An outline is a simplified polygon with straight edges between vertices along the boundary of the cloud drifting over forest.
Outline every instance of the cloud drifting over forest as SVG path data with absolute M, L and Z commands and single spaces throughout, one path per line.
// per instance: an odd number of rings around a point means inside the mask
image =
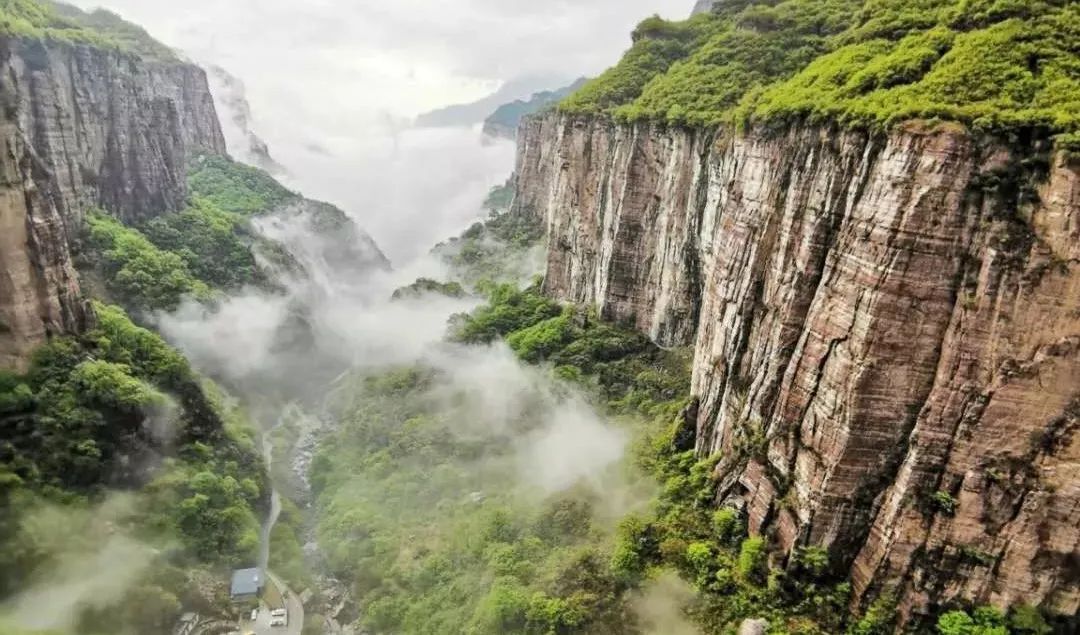
M 535 2 L 516 0 L 396 0 L 320 0 L 299 5 L 286 0 L 191 0 L 181 3 L 164 0 L 74 0 L 85 9 L 102 5 L 147 28 L 151 34 L 202 64 L 220 66 L 242 81 L 251 107 L 250 125 L 268 143 L 272 155 L 290 174 L 283 180 L 312 197 L 335 202 L 359 220 L 396 264 L 422 254 L 433 243 L 470 224 L 487 189 L 505 179 L 513 169 L 513 143 L 484 144 L 473 130 L 409 130 L 408 123 L 421 111 L 482 98 L 507 81 L 532 77 L 540 87 L 595 73 L 614 62 L 630 42 L 629 33 L 642 16 L 655 12 L 676 18 L 689 12 L 689 0 L 606 0 Z

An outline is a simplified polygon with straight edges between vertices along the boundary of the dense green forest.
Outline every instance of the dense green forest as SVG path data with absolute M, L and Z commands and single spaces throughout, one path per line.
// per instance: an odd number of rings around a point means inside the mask
M 546 230 L 537 219 L 513 210 L 514 182 L 492 190 L 483 205 L 488 217 L 432 251 L 448 269 L 447 280 L 423 278 L 396 291 L 391 299 L 420 305 L 431 295 L 476 299 L 477 309 L 450 318 L 444 339 L 413 364 L 387 367 L 371 362 L 333 379 L 320 414 L 332 421 L 311 461 L 310 492 L 284 491 L 283 511 L 271 537 L 271 568 L 298 590 L 316 586 L 316 573 L 327 572 L 348 587 L 356 607 L 342 616 L 372 633 L 534 634 L 699 632 L 733 634 L 745 618 L 766 619 L 770 634 L 885 635 L 894 632 L 896 601 L 886 592 L 861 615 L 850 615 L 851 585 L 835 575 L 825 551 L 808 546 L 785 559 L 769 551 L 766 538 L 749 535 L 739 511 L 718 505 L 713 474 L 717 459 L 695 453 L 689 350 L 660 348 L 629 327 L 600 320 L 594 308 L 564 305 L 545 296 L 535 273 Z M 127 224 L 103 209 L 88 213 L 77 256 L 85 285 L 95 296 L 92 326 L 80 336 L 56 337 L 39 349 L 26 373 L 0 372 L 0 634 L 46 635 L 28 628 L 44 609 L 71 634 L 126 635 L 169 632 L 182 609 L 229 618 L 228 571 L 254 563 L 272 486 L 252 417 L 226 387 L 199 374 L 183 355 L 144 325 L 192 300 L 209 308 L 242 289 L 282 294 L 281 274 L 298 274 L 300 266 L 283 246 L 259 235 L 259 218 L 306 201 L 264 172 L 222 157 L 200 156 L 188 165 L 189 199 L 182 210 Z M 989 132 L 1024 131 L 1057 136 L 1061 145 L 1080 147 L 1080 4 L 1060 0 L 726 0 L 712 13 L 673 23 L 652 17 L 639 25 L 623 61 L 560 103 L 563 112 L 678 125 L 780 126 L 803 120 L 877 129 L 911 119 L 948 120 Z M 0 0 L 0 30 L 9 35 L 105 47 L 144 57 L 172 59 L 173 53 L 115 15 L 26 0 Z M 1049 635 L 1055 631 L 1035 607 L 947 606 L 910 628 L 945 635 Z M 273 433 L 274 484 L 288 491 L 297 428 L 286 424 Z M 350 221 L 337 207 L 313 203 L 314 229 L 332 234 Z M 90 580 L 57 602 L 52 589 L 71 580 Z M 301 546 L 309 535 L 318 539 L 319 556 L 311 559 Z M 323 616 L 310 615 L 305 633 L 319 633 Z
M 181 605 L 219 612 L 224 604 L 224 570 L 253 559 L 258 539 L 259 516 L 268 496 L 267 478 L 254 444 L 254 430 L 242 411 L 211 382 L 194 374 L 184 357 L 151 332 L 133 324 L 120 308 L 96 304 L 97 326 L 80 337 L 57 338 L 37 351 L 27 374 L 0 373 L 0 508 L 0 596 L 17 598 L 6 608 L 16 612 L 34 610 L 35 591 L 66 582 L 72 568 L 101 567 L 94 575 L 117 576 L 115 592 L 92 588 L 70 594 L 69 605 L 51 606 L 50 611 L 68 611 L 72 629 L 78 632 L 121 633 L 160 632 L 175 621 Z M 95 558 L 116 558 L 95 565 Z
M 286 189 L 265 172 L 224 157 L 206 155 L 195 158 L 189 167 L 188 182 L 191 197 L 188 206 L 179 212 L 162 215 L 140 224 L 127 225 L 102 211 L 89 215 L 87 236 L 90 247 L 83 260 L 86 267 L 98 270 L 93 278 L 103 280 L 108 295 L 134 311 L 175 310 L 186 297 L 209 303 L 223 293 L 249 286 L 270 290 L 277 288 L 274 272 L 267 269 L 296 270 L 298 266 L 280 245 L 261 237 L 251 226 L 251 219 L 272 212 L 287 203 L 302 200 L 300 196 Z M 345 221 L 344 213 L 327 204 L 317 208 L 329 220 Z
M 422 280 L 403 291 L 413 298 L 429 293 L 457 295 L 470 288 L 486 299 L 477 310 L 451 319 L 444 349 L 429 362 L 352 374 L 338 390 L 332 408 L 339 427 L 323 440 L 311 468 L 318 542 L 329 572 L 349 583 L 361 609 L 356 618 L 372 633 L 592 633 L 675 632 L 680 623 L 707 633 L 734 633 L 744 618 L 765 618 L 771 633 L 879 635 L 892 634 L 896 611 L 886 594 L 863 615 L 849 615 L 850 585 L 830 572 L 828 553 L 814 548 L 799 549 L 788 563 L 770 556 L 764 538 L 748 536 L 738 511 L 716 507 L 712 474 L 717 457 L 700 459 L 693 450 L 688 350 L 662 350 L 634 331 L 601 321 L 587 308 L 561 305 L 542 295 L 538 283 L 516 284 L 507 272 L 544 234 L 535 219 L 507 210 L 513 189 L 496 189 L 489 200 L 491 217 L 448 244 L 462 249 L 450 252 L 451 274 L 464 284 Z M 521 439 L 537 444 L 552 421 L 573 416 L 557 406 L 577 400 L 629 441 L 625 457 L 594 475 L 546 489 L 521 472 Z M 947 607 L 938 621 L 916 625 L 923 632 L 956 635 L 1050 634 L 1053 630 L 1038 610 L 1019 606 L 1006 613 L 987 607 Z M 514 407 L 476 397 L 485 389 L 459 380 L 479 368 L 492 368 L 483 383 L 492 391 L 511 392 L 507 377 L 522 373 Z M 578 422 L 575 443 L 585 443 L 591 427 Z M 563 448 L 548 448 L 544 459 L 556 463 Z
M 266 174 L 220 156 L 195 158 L 189 169 L 190 200 L 186 208 L 130 227 L 102 210 L 88 215 L 81 264 L 85 279 L 104 281 L 101 294 L 124 307 L 94 302 L 95 327 L 80 336 L 56 338 L 38 350 L 27 373 L 0 372 L 0 546 L 0 597 L 13 598 L 0 611 L 0 633 L 7 618 L 33 624 L 38 593 L 66 583 L 74 568 L 101 568 L 101 574 L 116 579 L 109 592 L 71 593 L 69 605 L 50 605 L 49 612 L 60 611 L 67 632 L 109 634 L 168 632 L 182 608 L 225 617 L 231 613 L 227 590 L 229 569 L 255 564 L 260 523 L 269 503 L 269 479 L 256 443 L 256 427 L 240 404 L 211 380 L 197 374 L 180 353 L 127 316 L 175 309 L 185 297 L 210 303 L 247 284 L 275 291 L 273 278 L 254 256 L 257 250 L 285 259 L 283 248 L 257 236 L 248 220 L 298 198 Z M 296 545 L 297 523 L 286 513 L 275 533 L 275 544 Z M 103 557 L 119 561 L 97 563 Z
M 351 582 L 365 609 L 360 620 L 373 632 L 440 633 L 630 633 L 648 623 L 636 610 L 668 572 L 677 573 L 694 591 L 684 607 L 690 619 L 712 633 L 732 633 L 744 618 L 767 618 L 771 633 L 890 633 L 894 616 L 887 598 L 858 620 L 846 619 L 850 586 L 828 574 L 828 554 L 805 548 L 786 566 L 769 559 L 764 539 L 748 537 L 738 513 L 714 506 L 713 460 L 699 460 L 687 440 L 680 413 L 688 403 L 688 357 L 686 351 L 661 351 L 637 334 L 599 321 L 585 310 L 559 306 L 531 287 L 488 286 L 488 304 L 456 320 L 449 339 L 477 346 L 502 338 L 520 361 L 539 365 L 556 391 L 589 394 L 591 403 L 635 439 L 628 459 L 607 474 L 602 491 L 583 481 L 553 493 L 537 492 L 521 480 L 514 463 L 515 439 L 526 438 L 543 422 L 523 414 L 498 433 L 461 434 L 475 416 L 468 393 L 448 393 L 443 370 L 422 365 L 355 377 L 340 408 L 341 425 L 316 457 L 311 476 L 318 502 L 318 537 L 333 574 Z M 983 608 L 972 615 L 959 609 L 941 618 L 940 634 L 1051 633 L 1039 612 L 1021 606 L 1009 616 Z M 609 506 L 612 496 L 633 498 L 627 510 Z M 541 395 L 531 412 L 544 414 Z
M 913 119 L 954 121 L 994 133 L 1025 129 L 1058 136 L 1061 143 L 1071 146 L 1080 141 L 1080 5 L 1066 0 L 734 0 L 717 3 L 715 11 L 680 23 L 650 17 L 634 31 L 634 44 L 619 63 L 560 104 L 567 113 L 609 114 L 623 121 L 656 120 L 695 126 L 725 124 L 782 124 L 797 121 L 832 122 L 864 128 L 877 128 Z

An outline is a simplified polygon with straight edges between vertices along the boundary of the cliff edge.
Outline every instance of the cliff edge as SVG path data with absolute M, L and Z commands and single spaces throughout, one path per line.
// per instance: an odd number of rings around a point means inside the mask
M 41 38 L 1 35 L 0 40 L 0 98 L 4 104 L 0 128 L 4 143 L 0 170 L 0 367 L 24 369 L 30 352 L 50 335 L 80 331 L 92 317 L 82 297 L 72 262 L 72 248 L 84 215 L 91 208 L 102 207 L 128 221 L 148 218 L 165 211 L 180 209 L 186 197 L 185 165 L 196 152 L 225 153 L 225 144 L 203 70 L 178 60 L 153 58 L 113 48 Z
M 1080 609 L 1075 563 L 1080 554 L 1080 445 L 1075 434 L 1080 414 L 1080 168 L 1038 140 L 1012 147 L 978 139 L 959 126 L 910 123 L 886 136 L 802 124 L 782 132 L 699 130 L 553 114 L 525 122 L 519 133 L 517 210 L 544 218 L 549 242 L 545 291 L 560 299 L 596 305 L 606 318 L 634 324 L 662 345 L 693 345 L 698 453 L 720 453 L 718 502 L 743 508 L 753 534 L 770 536 L 780 550 L 812 545 L 828 548 L 834 572 L 851 576 L 860 606 L 882 593 L 898 593 L 907 612 L 959 601 L 1043 605 L 1065 615 Z
M 807 546 L 822 549 L 834 578 L 852 580 L 854 610 L 865 610 L 876 598 L 895 598 L 903 620 L 925 623 L 952 607 L 1036 605 L 1056 615 L 1075 616 L 1080 608 L 1080 313 L 1080 81 L 1070 44 L 1080 22 L 1076 3 L 1001 3 L 834 0 L 784 0 L 776 3 L 725 2 L 680 23 L 650 17 L 638 26 L 623 60 L 562 102 L 557 113 L 526 121 L 519 131 L 517 211 L 545 221 L 549 244 L 545 289 L 553 297 L 596 306 L 605 318 L 634 325 L 661 345 L 694 347 L 693 406 L 688 411 L 700 457 L 718 456 L 716 503 L 740 509 L 752 533 L 769 539 L 781 563 Z

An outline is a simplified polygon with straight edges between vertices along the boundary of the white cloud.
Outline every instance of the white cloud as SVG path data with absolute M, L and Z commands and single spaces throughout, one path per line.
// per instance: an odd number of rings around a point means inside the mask
M 513 168 L 513 144 L 482 145 L 474 131 L 402 131 L 402 122 L 425 110 L 484 97 L 506 80 L 528 76 L 570 79 L 597 72 L 614 62 L 629 44 L 629 33 L 637 22 L 654 12 L 677 18 L 689 14 L 691 0 L 454 0 L 314 0 L 300 3 L 290 0 L 74 0 L 83 7 L 103 5 L 146 27 L 153 35 L 203 64 L 218 64 L 244 82 L 252 109 L 252 126 L 269 144 L 271 152 L 292 174 L 291 184 L 309 196 L 337 203 L 361 221 L 396 264 L 416 256 L 473 218 L 486 190 L 506 177 Z

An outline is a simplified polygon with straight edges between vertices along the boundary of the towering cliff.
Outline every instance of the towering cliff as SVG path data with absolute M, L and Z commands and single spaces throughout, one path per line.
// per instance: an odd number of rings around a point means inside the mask
M 1055 614 L 1076 616 L 1080 607 L 1080 285 L 1080 82 L 1073 45 L 1080 18 L 1076 3 L 907 2 L 902 0 L 784 0 L 778 3 L 724 2 L 684 22 L 643 21 L 622 61 L 563 102 L 559 113 L 526 122 L 519 131 L 517 211 L 546 220 L 549 247 L 545 291 L 558 298 L 595 305 L 606 318 L 633 324 L 663 346 L 693 346 L 695 407 L 686 410 L 700 456 L 718 456 L 716 503 L 741 509 L 751 532 L 768 538 L 781 556 L 812 546 L 826 549 L 833 574 L 852 580 L 856 610 L 881 597 L 895 597 L 905 619 L 957 605 L 1038 605 Z
M 72 246 L 86 210 L 100 206 L 128 221 L 147 218 L 166 210 L 179 209 L 186 196 L 185 176 L 187 160 L 195 152 L 225 153 L 224 141 L 203 70 L 178 60 L 144 56 L 114 48 L 27 37 L 0 36 L 3 155 L 0 159 L 0 359 L 0 367 L 24 368 L 29 352 L 51 334 L 79 331 L 91 317 L 82 297 L 72 263 Z
M 783 553 L 808 544 L 828 548 L 834 572 L 852 577 L 856 607 L 894 591 L 906 616 L 956 602 L 1039 605 L 1066 616 L 1080 610 L 1080 465 L 1080 165 L 1050 143 L 1021 135 L 1008 143 L 968 132 L 963 125 L 910 122 L 887 134 L 848 131 L 829 125 L 796 124 L 737 133 L 724 126 L 692 129 L 641 122 L 616 124 L 606 117 L 554 114 L 525 122 L 519 133 L 517 211 L 546 219 L 549 247 L 545 289 L 556 298 L 596 305 L 605 317 L 633 324 L 663 345 L 693 345 L 697 446 L 700 455 L 719 454 L 717 502 L 744 509 L 752 533 L 769 536 Z

